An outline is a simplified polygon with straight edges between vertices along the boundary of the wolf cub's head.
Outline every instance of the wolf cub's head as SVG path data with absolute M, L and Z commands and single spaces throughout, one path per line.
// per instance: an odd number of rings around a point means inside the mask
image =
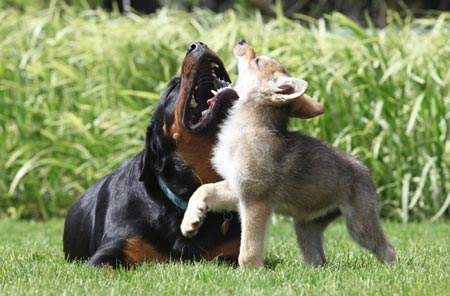
M 252 47 L 243 40 L 240 40 L 234 48 L 234 54 L 238 62 L 238 78 L 234 88 L 241 100 L 251 100 L 266 105 L 281 106 L 285 104 L 291 104 L 290 112 L 290 116 L 302 118 L 311 118 L 319 115 L 324 112 L 323 106 L 305 94 L 308 86 L 307 82 L 303 80 L 291 77 L 290 75 L 281 63 L 274 59 L 266 56 L 258 56 Z

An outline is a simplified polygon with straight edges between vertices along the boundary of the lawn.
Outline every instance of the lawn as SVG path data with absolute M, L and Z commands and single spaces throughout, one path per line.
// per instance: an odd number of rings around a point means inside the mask
M 85 264 L 68 264 L 63 258 L 61 237 L 64 221 L 59 219 L 41 223 L 20 221 L 0 221 L 0 295 L 169 295 L 395 295 L 448 295 L 450 276 L 450 240 L 448 223 L 440 223 L 402 224 L 390 222 L 383 223 L 387 234 L 397 249 L 399 260 L 395 267 L 382 266 L 374 257 L 351 241 L 342 221 L 332 224 L 326 232 L 325 246 L 329 264 L 320 268 L 311 268 L 304 265 L 296 245 L 293 229 L 287 220 L 276 218 L 270 229 L 264 269 L 257 271 L 248 271 L 242 272 L 235 266 L 223 263 L 211 262 L 157 264 L 153 263 L 144 264 L 129 271 L 122 270 L 113 272 L 89 267 Z

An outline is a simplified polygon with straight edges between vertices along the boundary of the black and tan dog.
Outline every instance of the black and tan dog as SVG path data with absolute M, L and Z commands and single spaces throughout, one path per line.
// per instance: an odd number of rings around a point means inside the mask
M 222 180 L 213 169 L 210 162 L 213 145 L 216 141 L 220 123 L 224 120 L 227 112 L 237 98 L 237 94 L 229 86 L 230 80 L 222 62 L 218 56 L 200 41 L 190 45 L 183 63 L 181 75 L 172 79 L 163 94 L 146 132 L 146 144 L 144 150 L 88 189 L 74 204 L 69 210 L 66 220 L 63 239 L 65 256 L 69 260 L 90 260 L 90 264 L 96 266 L 106 266 L 131 265 L 145 261 L 190 260 L 203 258 L 209 260 L 216 258 L 238 260 L 240 244 L 240 223 L 237 214 L 230 212 L 209 214 L 203 222 L 203 227 L 194 238 L 187 239 L 181 234 L 180 227 L 188 199 L 200 185 Z M 311 118 L 322 113 L 323 109 L 315 109 L 316 104 L 312 99 L 294 101 L 290 107 L 290 117 Z
M 144 150 L 88 189 L 71 207 L 66 218 L 63 238 L 65 255 L 68 260 L 90 260 L 90 264 L 96 266 L 108 266 L 129 265 L 147 261 L 160 261 L 184 259 L 189 260 L 203 258 L 210 260 L 215 258 L 236 259 L 239 253 L 240 223 L 236 215 L 230 220 L 230 213 L 221 213 L 208 215 L 203 228 L 195 238 L 187 239 L 182 236 L 179 227 L 182 220 L 186 201 L 201 184 L 219 181 L 219 177 L 213 170 L 210 163 L 211 149 L 216 139 L 218 127 L 232 103 L 237 97 L 233 91 L 221 93 L 214 102 L 207 102 L 212 96 L 211 90 L 216 90 L 229 84 L 229 77 L 220 58 L 203 43 L 197 42 L 190 45 L 183 63 L 181 75 L 172 79 L 162 95 L 158 106 L 146 131 L 146 144 Z

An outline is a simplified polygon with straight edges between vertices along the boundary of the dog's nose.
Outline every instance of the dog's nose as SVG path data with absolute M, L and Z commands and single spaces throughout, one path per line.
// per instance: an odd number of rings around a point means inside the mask
M 240 39 L 238 42 L 239 45 L 242 45 L 246 43 L 247 42 L 243 39 Z
M 207 48 L 207 45 L 203 44 L 205 43 L 199 42 L 195 42 L 191 44 L 190 44 L 187 49 L 187 52 L 188 54 L 200 48 Z

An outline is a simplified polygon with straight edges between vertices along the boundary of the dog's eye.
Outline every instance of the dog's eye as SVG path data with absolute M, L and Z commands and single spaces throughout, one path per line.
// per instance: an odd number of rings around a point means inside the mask
M 255 61 L 256 66 L 259 66 L 259 58 L 256 58 Z

